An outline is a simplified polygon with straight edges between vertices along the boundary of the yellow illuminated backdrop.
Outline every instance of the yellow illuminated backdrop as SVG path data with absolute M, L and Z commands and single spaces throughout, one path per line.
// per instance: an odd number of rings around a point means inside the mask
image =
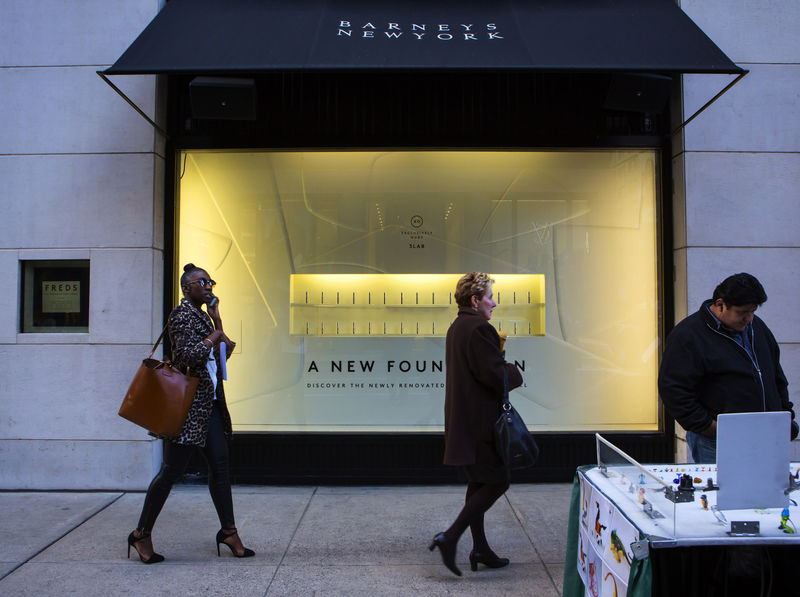
M 215 279 L 227 333 L 239 342 L 230 364 L 226 390 L 236 430 L 336 431 L 371 430 L 420 431 L 442 429 L 444 388 L 444 332 L 457 310 L 444 302 L 460 274 L 476 270 L 492 273 L 500 303 L 491 322 L 509 334 L 506 358 L 522 367 L 525 385 L 512 393 L 511 399 L 534 430 L 657 429 L 656 371 L 658 338 L 656 188 L 657 153 L 649 150 L 599 150 L 595 151 L 459 152 L 276 152 L 194 151 L 183 154 L 179 194 L 178 260 L 204 266 Z M 390 296 L 386 309 L 361 310 L 374 292 Z

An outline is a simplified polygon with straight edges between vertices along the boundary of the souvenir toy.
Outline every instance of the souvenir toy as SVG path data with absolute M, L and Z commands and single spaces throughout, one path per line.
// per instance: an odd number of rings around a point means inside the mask
M 781 522 L 778 528 L 787 534 L 793 534 L 797 531 L 789 516 L 789 511 L 788 506 L 782 510 L 781 515 Z

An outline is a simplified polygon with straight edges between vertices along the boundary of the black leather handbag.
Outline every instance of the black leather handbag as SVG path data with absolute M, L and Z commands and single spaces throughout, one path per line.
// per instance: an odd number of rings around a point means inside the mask
M 501 459 L 509 470 L 529 468 L 534 465 L 539 456 L 539 449 L 533 437 L 519 414 L 509 401 L 508 382 L 508 374 L 504 371 L 504 393 L 502 407 L 503 411 L 493 426 L 496 446 Z

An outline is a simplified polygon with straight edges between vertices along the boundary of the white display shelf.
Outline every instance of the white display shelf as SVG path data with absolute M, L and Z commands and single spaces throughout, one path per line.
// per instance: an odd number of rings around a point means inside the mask
M 291 275 L 290 286 L 290 334 L 303 336 L 408 337 L 444 337 L 457 312 L 457 306 L 452 291 L 461 275 L 451 274 L 319 274 Z M 540 274 L 499 274 L 491 276 L 496 280 L 494 298 L 497 303 L 491 323 L 508 335 L 519 336 L 544 336 L 544 276 Z

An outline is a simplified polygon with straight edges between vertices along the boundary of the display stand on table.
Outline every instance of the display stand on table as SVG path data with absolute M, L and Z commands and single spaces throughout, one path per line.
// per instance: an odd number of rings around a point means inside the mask
M 571 505 L 563 595 L 567 597 L 609 597 L 665 595 L 800 595 L 800 581 L 795 572 L 800 555 L 800 534 L 794 532 L 794 521 L 800 522 L 800 509 L 788 494 L 796 487 L 790 479 L 800 477 L 800 463 L 788 463 L 788 448 L 781 497 L 789 506 L 784 507 L 757 507 L 717 510 L 717 464 L 641 464 L 597 434 L 598 465 L 580 467 L 577 472 Z M 749 584 L 756 587 L 752 593 L 730 592 Z M 757 476 L 751 482 L 761 483 Z

